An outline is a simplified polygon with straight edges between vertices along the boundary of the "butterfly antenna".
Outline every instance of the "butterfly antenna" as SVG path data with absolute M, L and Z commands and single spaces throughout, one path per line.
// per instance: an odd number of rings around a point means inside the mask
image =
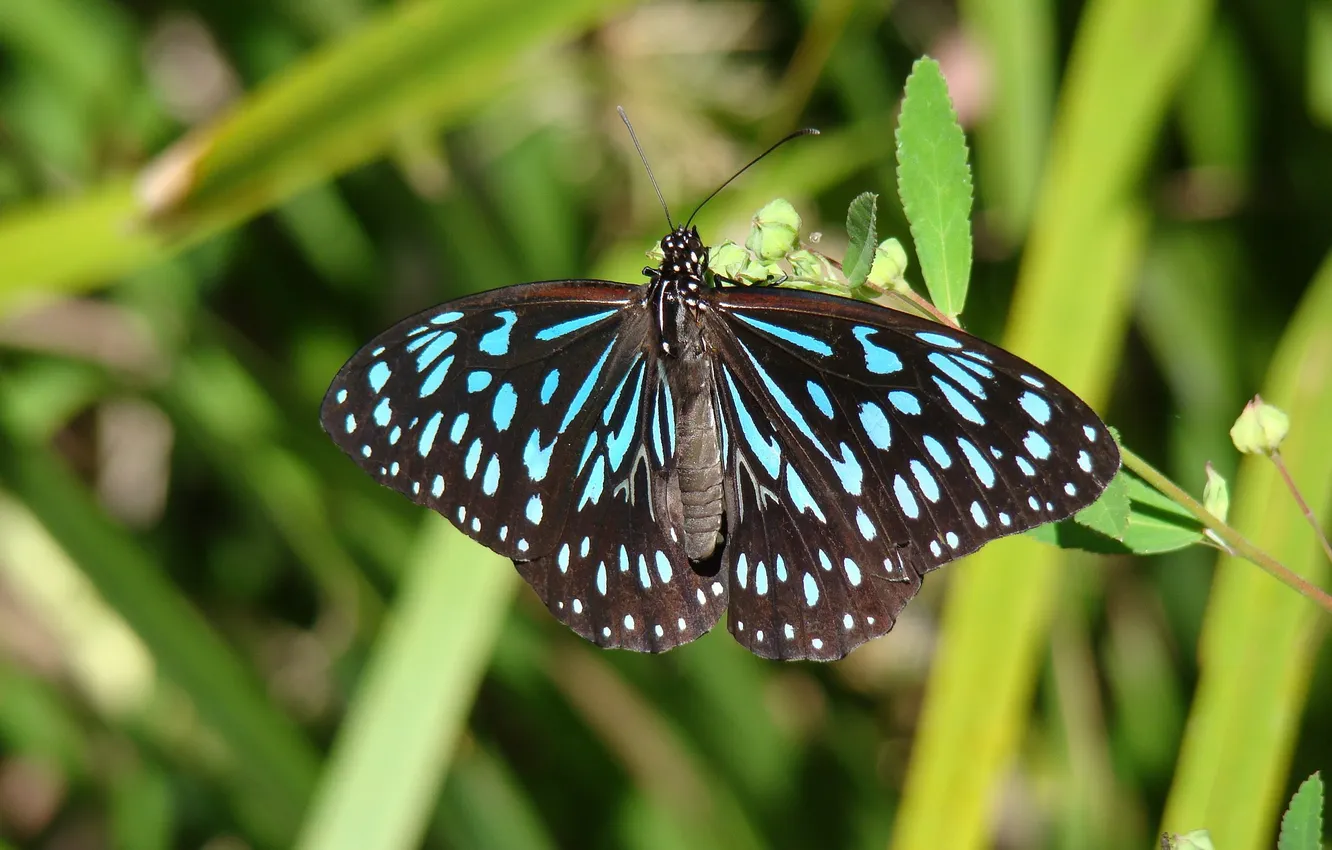
M 702 208 L 731 183 L 751 167 L 780 147 L 788 142 L 800 137 L 820 134 L 818 130 L 813 128 L 805 128 L 793 132 L 772 145 L 766 150 L 740 169 L 699 204 L 684 225 L 688 227 Z
M 665 200 L 638 139 L 623 107 L 617 105 L 617 110 L 627 129 L 643 164 L 664 212 L 671 230 L 675 229 Z

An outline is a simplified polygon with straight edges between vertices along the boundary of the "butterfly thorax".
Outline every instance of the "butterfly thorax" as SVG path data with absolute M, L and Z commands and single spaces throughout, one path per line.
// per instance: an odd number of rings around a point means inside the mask
M 666 358 L 666 370 L 674 401 L 678 444 L 675 469 L 669 491 L 673 500 L 679 492 L 678 514 L 673 505 L 672 515 L 682 516 L 685 553 L 693 561 L 710 557 L 719 545 L 723 507 L 722 492 L 723 471 L 719 446 L 718 421 L 714 403 L 713 375 L 702 329 L 701 312 L 707 309 L 705 272 L 709 256 L 695 229 L 681 225 L 662 240 L 664 258 L 658 269 L 649 271 L 657 319 L 659 343 Z

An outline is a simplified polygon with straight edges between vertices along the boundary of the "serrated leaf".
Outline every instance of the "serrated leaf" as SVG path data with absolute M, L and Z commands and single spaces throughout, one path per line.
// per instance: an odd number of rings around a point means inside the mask
M 924 279 L 934 304 L 949 317 L 959 315 L 965 302 L 972 261 L 972 238 L 970 220 L 973 198 L 967 146 L 938 63 L 927 57 L 917 61 L 908 80 L 897 131 L 898 189 L 909 224 Z
M 875 193 L 865 192 L 854 199 L 849 206 L 846 225 L 849 241 L 847 252 L 843 265 L 845 275 L 850 286 L 854 288 L 864 283 L 870 271 L 877 243 L 876 224 L 876 213 L 877 197 Z
M 1316 772 L 1303 782 L 1292 798 L 1289 808 L 1282 818 L 1277 850 L 1321 850 L 1323 793 L 1323 785 L 1320 774 Z

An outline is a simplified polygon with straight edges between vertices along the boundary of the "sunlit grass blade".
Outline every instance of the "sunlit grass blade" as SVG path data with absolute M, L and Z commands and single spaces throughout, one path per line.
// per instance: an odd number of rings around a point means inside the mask
M 1199 647 L 1201 674 L 1163 822 L 1167 829 L 1202 824 L 1210 830 L 1220 848 L 1270 846 L 1284 792 L 1291 750 L 1298 732 L 1320 637 L 1326 634 L 1326 615 L 1304 598 L 1241 559 L 1221 557 Z M 1315 516 L 1326 517 L 1332 509 L 1332 490 L 1314 483 L 1332 481 L 1332 446 L 1325 436 L 1332 432 L 1332 351 L 1327 344 L 1326 329 L 1332 325 L 1332 256 L 1322 265 L 1273 358 L 1262 396 L 1288 413 L 1294 426 L 1280 450 L 1297 481 L 1311 483 L 1303 493 Z M 1231 524 L 1290 569 L 1325 588 L 1331 571 L 1273 464 L 1262 456 L 1247 456 L 1233 482 Z
M 993 100 L 982 115 L 973 135 L 978 192 L 982 200 L 987 225 L 1011 242 L 1019 242 L 1031 220 L 1047 152 L 1056 83 L 1057 26 L 1048 0 L 1010 0 L 1001 4 L 987 0 L 963 0 L 959 4 L 964 31 L 977 40 L 986 61 Z
M 1210 4 L 1203 0 L 1162 5 L 1147 0 L 1092 0 L 1083 13 L 1062 99 L 1059 121 L 1005 340 L 1008 348 L 1046 368 L 1095 405 L 1105 397 L 1124 330 L 1133 275 L 1140 260 L 1147 219 L 1130 197 L 1182 67 L 1189 61 L 1204 31 Z M 995 794 L 1025 727 L 1029 699 L 1058 586 L 1060 553 L 1030 540 L 1012 538 L 992 544 L 953 571 L 940 653 L 935 662 L 895 831 L 895 850 L 947 847 L 963 850 L 985 846 Z M 1019 567 L 1022 581 L 1011 579 Z
M 622 0 L 592 0 L 530 5 L 516 0 L 448 2 L 427 0 L 387 7 L 373 21 L 272 80 L 226 119 L 179 142 L 148 169 L 133 189 L 124 180 L 101 187 L 82 198 L 21 208 L 0 219 L 0 310 L 21 292 L 81 290 L 146 265 L 283 201 L 310 184 L 330 178 L 388 151 L 404 129 L 455 123 L 531 70 L 516 59 L 534 46 L 566 38 L 624 4 Z M 68 251 L 70 234 L 79 234 L 79 251 Z
M 508 560 L 485 552 L 433 515 L 423 526 L 412 561 L 334 748 L 297 846 L 302 850 L 354 850 L 418 846 L 435 804 L 435 798 L 449 766 L 500 627 L 505 620 L 517 576 Z
M 465 0 L 461 2 L 422 2 L 390 7 L 378 19 L 309 59 L 255 93 L 244 108 L 210 129 L 186 139 L 165 154 L 140 180 L 141 198 L 150 216 L 166 222 L 185 217 L 238 219 L 269 206 L 312 182 L 323 180 L 386 150 L 399 132 L 458 115 L 481 104 L 517 78 L 515 58 L 527 47 L 571 33 L 617 5 L 617 0 L 583 0 L 534 6 L 514 0 Z

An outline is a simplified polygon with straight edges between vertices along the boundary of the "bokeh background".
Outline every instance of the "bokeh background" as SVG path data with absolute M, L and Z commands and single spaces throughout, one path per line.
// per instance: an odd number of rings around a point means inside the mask
M 1208 827 L 1221 850 L 1272 847 L 1283 801 L 1308 773 L 1332 766 L 1332 666 L 1318 609 L 1250 566 L 1203 547 L 1152 557 L 1094 557 L 1010 539 L 932 575 L 893 633 L 833 665 L 762 663 L 721 630 L 660 658 L 599 651 L 556 624 L 504 563 L 361 474 L 320 433 L 316 408 L 337 366 L 374 333 L 423 306 L 513 282 L 581 275 L 635 280 L 664 219 L 613 107 L 626 106 L 678 218 L 774 138 L 805 124 L 825 132 L 782 149 L 712 203 L 698 221 L 709 240 L 743 239 L 751 213 L 773 196 L 791 199 L 831 256 L 843 250 L 846 202 L 864 190 L 880 193 L 880 234 L 909 239 L 894 189 L 894 118 L 910 63 L 927 52 L 941 61 L 970 142 L 977 189 L 975 273 L 965 323 L 1036 361 L 1093 401 L 1133 449 L 1197 494 L 1207 460 L 1233 480 L 1233 523 L 1291 567 L 1326 585 L 1329 566 L 1269 464 L 1238 460 L 1225 432 L 1247 398 L 1260 391 L 1295 417 L 1285 458 L 1317 517 L 1332 518 L 1332 3 L 1327 0 L 914 0 L 736 1 L 510 0 L 0 0 L 0 849 L 20 848 L 800 848 L 1149 848 L 1168 831 Z

